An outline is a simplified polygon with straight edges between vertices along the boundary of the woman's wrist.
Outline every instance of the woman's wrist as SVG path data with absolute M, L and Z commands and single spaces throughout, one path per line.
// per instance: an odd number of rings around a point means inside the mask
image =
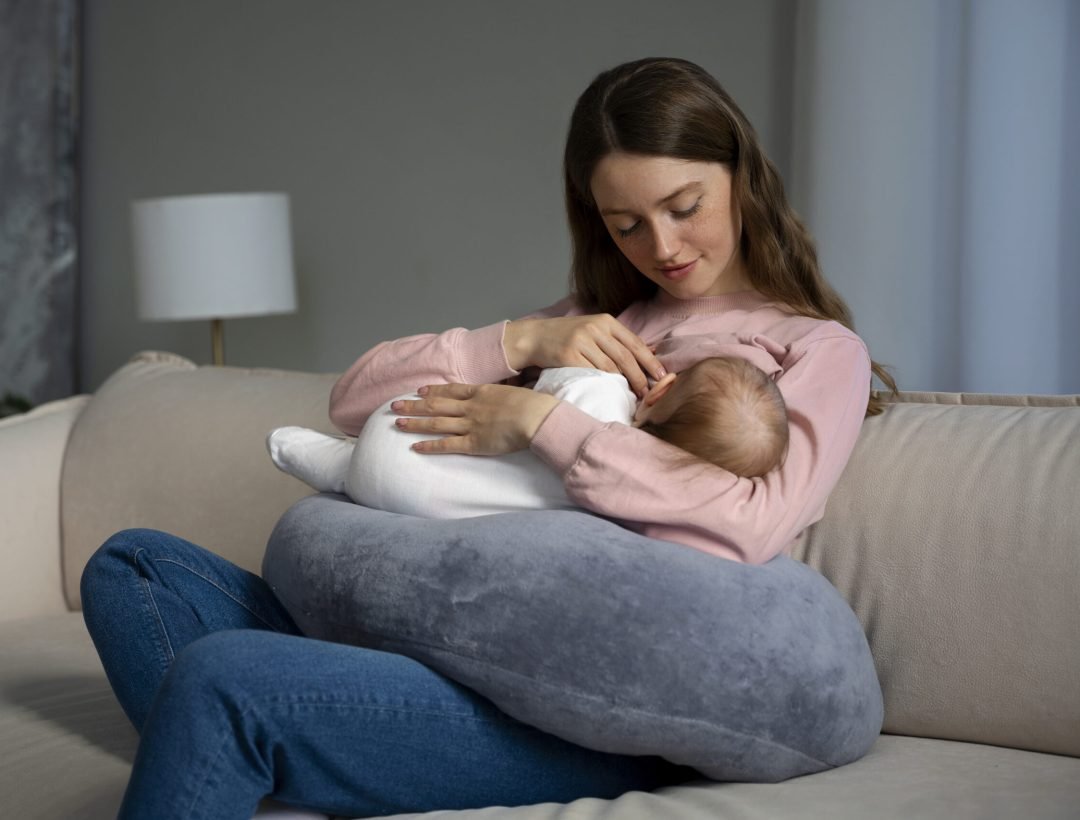
M 528 343 L 527 325 L 533 320 L 515 320 L 507 323 L 504 329 L 503 340 L 503 348 L 507 363 L 513 369 L 519 371 L 523 370 L 531 364 Z
M 529 409 L 522 419 L 523 431 L 526 437 L 527 444 L 531 442 L 546 419 L 561 401 L 550 394 L 533 392 L 533 397 L 529 403 Z

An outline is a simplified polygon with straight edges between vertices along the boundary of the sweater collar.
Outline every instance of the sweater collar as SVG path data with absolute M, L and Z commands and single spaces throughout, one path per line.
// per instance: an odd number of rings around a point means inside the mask
M 652 301 L 655 307 L 663 313 L 681 316 L 709 314 L 719 314 L 732 310 L 747 310 L 760 307 L 770 301 L 757 290 L 746 290 L 718 295 L 685 299 L 679 299 L 659 288 Z

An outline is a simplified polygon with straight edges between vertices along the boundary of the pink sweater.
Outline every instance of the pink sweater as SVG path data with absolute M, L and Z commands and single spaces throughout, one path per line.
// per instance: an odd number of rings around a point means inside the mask
M 841 325 L 785 312 L 754 291 L 679 301 L 661 290 L 653 300 L 633 304 L 616 318 L 648 343 L 657 345 L 657 356 L 669 371 L 677 372 L 706 357 L 728 354 L 742 355 L 775 376 L 786 403 L 790 424 L 789 450 L 782 467 L 760 478 L 743 478 L 708 464 L 674 468 L 662 457 L 672 446 L 643 431 L 620 424 L 601 422 L 563 401 L 543 421 L 530 448 L 562 477 L 568 496 L 581 507 L 616 520 L 633 531 L 741 562 L 762 563 L 789 549 L 800 532 L 823 516 L 825 504 L 855 445 L 867 405 L 871 375 L 869 354 L 861 338 Z M 381 343 L 358 359 L 335 384 L 330 397 L 330 420 L 346 434 L 355 435 L 372 412 L 391 397 L 434 383 L 495 383 L 519 375 L 508 365 L 501 342 L 506 321 L 475 330 L 458 328 Z M 583 312 L 568 298 L 525 318 L 579 315 Z

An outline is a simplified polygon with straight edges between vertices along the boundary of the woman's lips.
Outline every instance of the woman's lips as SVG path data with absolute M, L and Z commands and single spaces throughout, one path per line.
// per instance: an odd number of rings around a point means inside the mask
M 674 268 L 660 268 L 659 270 L 664 277 L 672 281 L 677 281 L 683 279 L 692 271 L 698 260 L 695 260 L 680 267 Z

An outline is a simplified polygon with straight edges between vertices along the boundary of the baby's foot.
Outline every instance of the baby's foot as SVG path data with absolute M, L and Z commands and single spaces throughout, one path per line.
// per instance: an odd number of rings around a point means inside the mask
M 266 441 L 271 458 L 279 469 L 299 479 L 318 491 L 323 492 L 345 493 L 345 480 L 354 446 L 354 441 L 323 434 L 311 429 L 293 426 L 276 428 L 268 434 Z

